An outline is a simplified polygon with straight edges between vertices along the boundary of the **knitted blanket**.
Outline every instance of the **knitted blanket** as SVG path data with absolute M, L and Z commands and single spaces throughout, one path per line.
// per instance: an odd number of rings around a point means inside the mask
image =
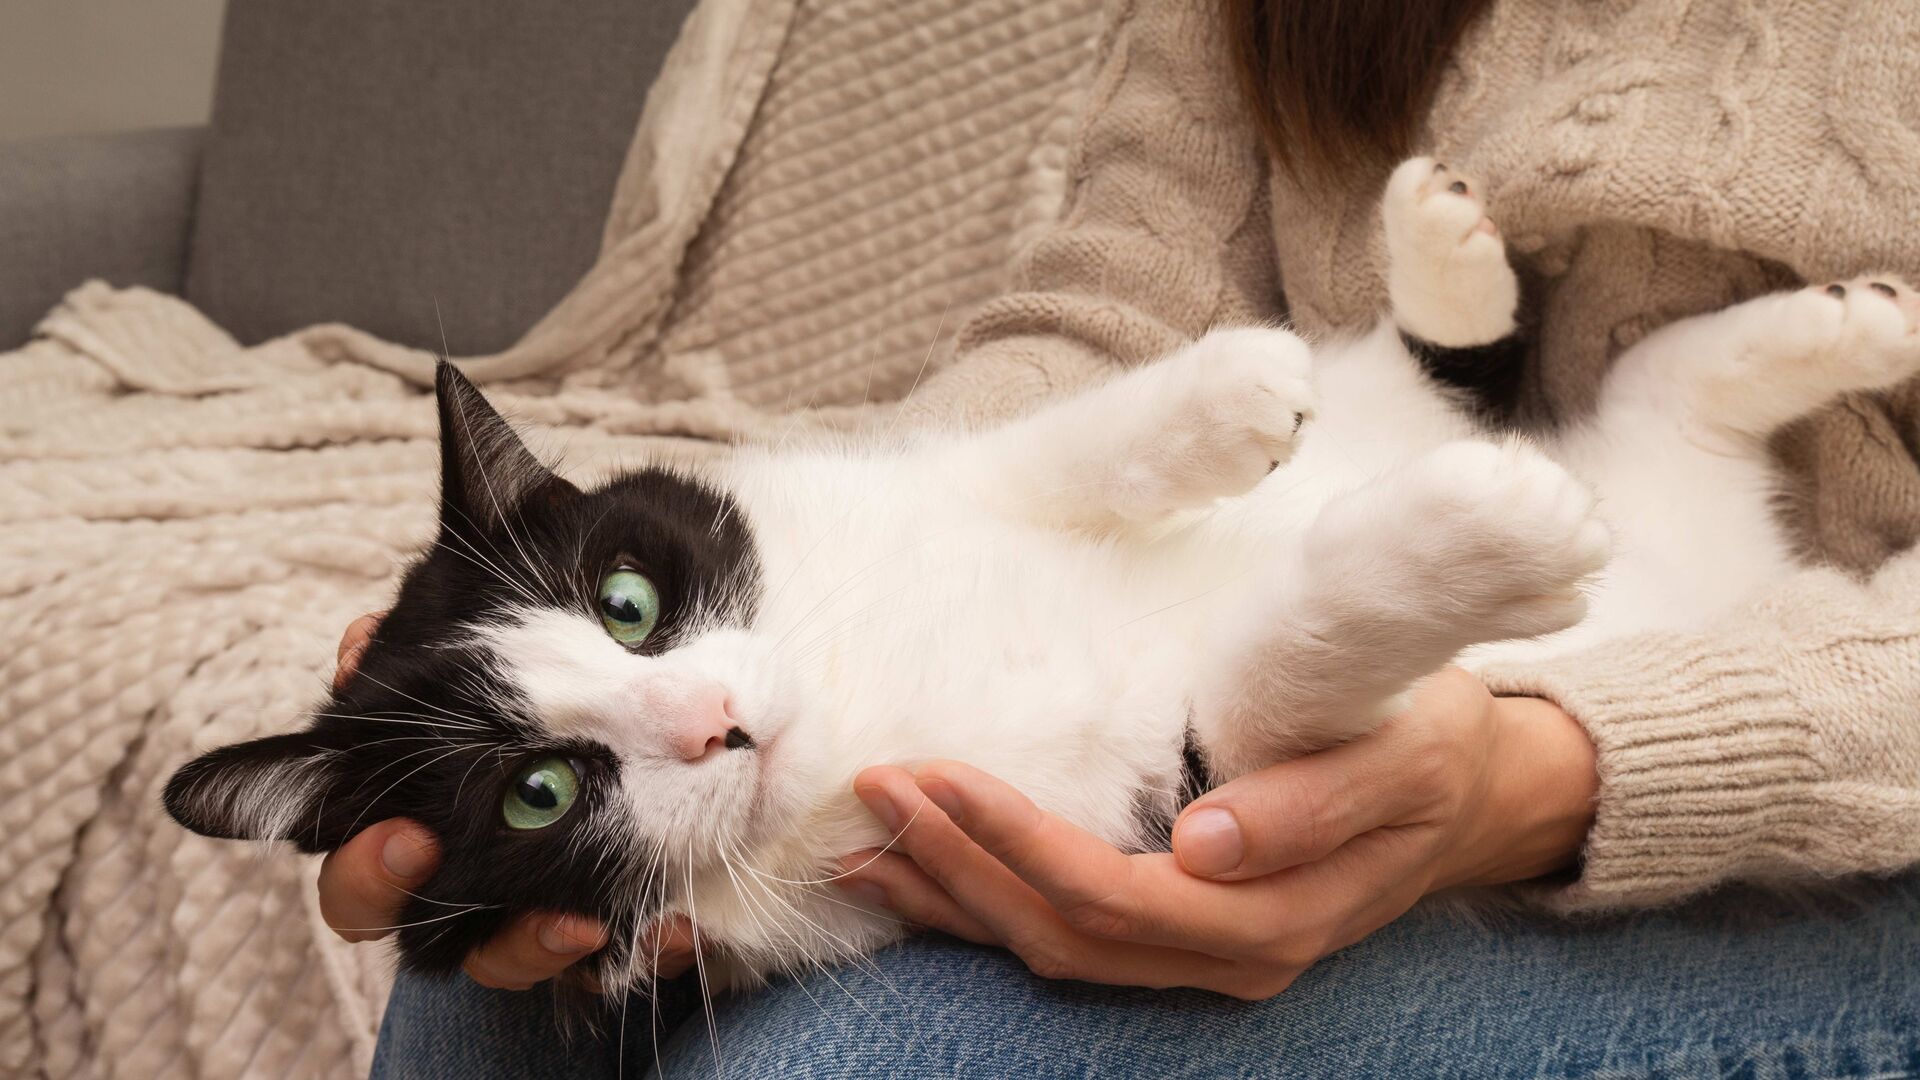
M 430 538 L 436 479 L 430 355 L 329 325 L 246 349 L 178 299 L 90 282 L 67 296 L 24 349 L 0 356 L 0 620 L 10 632 L 0 675 L 0 1075 L 62 1077 L 364 1076 L 391 972 L 383 948 L 340 944 L 316 915 L 313 860 L 193 837 L 164 819 L 158 791 L 180 761 L 219 744 L 292 728 L 323 693 L 338 635 L 352 616 L 385 604 L 400 566 Z M 623 461 L 717 453 L 725 440 L 778 436 L 793 422 L 844 427 L 910 390 L 967 307 L 997 290 L 1013 250 L 1058 210 L 1068 130 L 1093 52 L 1098 0 L 707 0 L 688 22 L 642 117 L 611 207 L 599 262 L 558 307 L 506 353 L 462 362 L 573 476 L 589 479 Z

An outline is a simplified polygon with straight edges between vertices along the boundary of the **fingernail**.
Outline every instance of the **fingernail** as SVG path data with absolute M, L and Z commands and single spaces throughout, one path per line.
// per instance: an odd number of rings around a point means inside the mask
M 557 955 L 579 955 L 590 951 L 597 946 L 589 941 L 582 941 L 565 931 L 563 919 L 552 919 L 541 925 L 538 935 L 539 942 L 544 949 Z
M 884 889 L 874 882 L 863 880 L 851 880 L 840 883 L 843 890 L 868 906 L 885 909 L 891 906 L 888 896 Z
M 431 868 L 434 854 L 431 842 L 423 840 L 413 829 L 400 829 L 393 833 L 383 845 L 381 852 L 381 860 L 386 870 L 395 877 L 410 880 L 418 878 L 426 874 Z
M 949 819 L 958 824 L 961 819 L 961 804 L 957 791 L 946 781 L 937 777 L 915 781 L 922 793 L 945 813 Z
M 856 789 L 856 795 L 866 808 L 891 832 L 897 832 L 901 829 L 902 815 L 885 789 L 870 785 Z
M 1244 856 L 1244 844 L 1237 820 L 1231 811 L 1221 808 L 1204 808 L 1191 813 L 1181 819 L 1176 830 L 1174 847 L 1184 868 L 1191 873 L 1203 876 L 1213 876 L 1228 872 L 1239 866 Z

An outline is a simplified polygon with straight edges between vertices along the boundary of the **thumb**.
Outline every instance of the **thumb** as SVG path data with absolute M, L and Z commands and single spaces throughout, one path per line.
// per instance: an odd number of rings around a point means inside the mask
M 398 920 L 409 890 L 417 888 L 431 876 L 438 863 L 437 843 L 429 830 L 412 820 L 393 818 L 367 827 L 323 860 L 318 882 L 320 910 L 326 923 L 347 941 L 363 941 L 384 937 Z
M 1413 794 L 1390 782 L 1391 754 L 1374 739 L 1362 739 L 1245 775 L 1199 798 L 1180 815 L 1172 833 L 1172 848 L 1180 866 L 1192 875 L 1218 880 L 1238 880 L 1257 877 L 1322 859 L 1359 835 L 1390 823 L 1419 805 Z

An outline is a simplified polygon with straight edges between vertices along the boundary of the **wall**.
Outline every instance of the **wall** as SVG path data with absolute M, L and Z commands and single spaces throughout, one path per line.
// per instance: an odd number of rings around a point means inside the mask
M 226 0 L 0 0 L 0 140 L 47 135 L 203 123 L 208 115 L 215 72 L 220 23 Z

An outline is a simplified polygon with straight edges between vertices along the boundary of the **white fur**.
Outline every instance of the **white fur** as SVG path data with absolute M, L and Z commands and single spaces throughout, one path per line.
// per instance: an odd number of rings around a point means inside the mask
M 1388 288 L 1394 319 L 1410 333 L 1442 346 L 1459 347 L 1494 342 L 1512 332 L 1519 299 L 1518 281 L 1508 262 L 1499 233 L 1485 213 L 1472 181 L 1426 158 L 1415 158 L 1400 165 L 1390 178 L 1382 208 L 1384 229 L 1389 249 Z
M 234 835 L 274 839 L 289 839 L 313 808 L 318 776 L 326 770 L 324 757 L 291 757 L 249 765 L 244 782 L 222 785 L 202 784 L 190 790 L 189 812 L 200 820 L 225 822 Z
M 1759 300 L 1654 333 L 1622 357 L 1592 420 L 1548 442 L 1492 441 L 1418 370 L 1389 321 L 1362 339 L 1316 350 L 1277 328 L 1219 331 L 1161 361 L 995 431 L 908 448 L 741 452 L 719 477 L 752 526 L 765 576 L 753 626 L 702 630 L 656 658 L 627 654 L 586 617 L 527 611 L 483 630 L 538 723 L 602 742 L 619 755 L 635 835 L 661 854 L 676 899 L 740 977 L 855 955 L 890 939 L 898 928 L 827 886 L 838 855 L 889 841 L 850 791 L 864 766 L 959 757 L 1014 784 L 1047 809 L 1118 844 L 1138 843 L 1137 794 L 1173 788 L 1190 715 L 1221 776 L 1363 732 L 1400 705 L 1414 682 L 1443 663 L 1559 651 L 1629 633 L 1706 621 L 1789 569 L 1788 547 L 1771 520 L 1762 438 L 1779 425 L 1852 388 L 1887 385 L 1920 369 L 1911 290 L 1887 300 L 1861 281 L 1840 301 L 1816 290 Z M 1449 192 L 1429 161 L 1396 173 L 1385 206 L 1399 326 L 1448 345 L 1479 344 L 1512 328 L 1512 276 L 1474 196 Z M 690 763 L 669 754 L 642 701 L 692 679 L 724 682 L 757 748 Z

